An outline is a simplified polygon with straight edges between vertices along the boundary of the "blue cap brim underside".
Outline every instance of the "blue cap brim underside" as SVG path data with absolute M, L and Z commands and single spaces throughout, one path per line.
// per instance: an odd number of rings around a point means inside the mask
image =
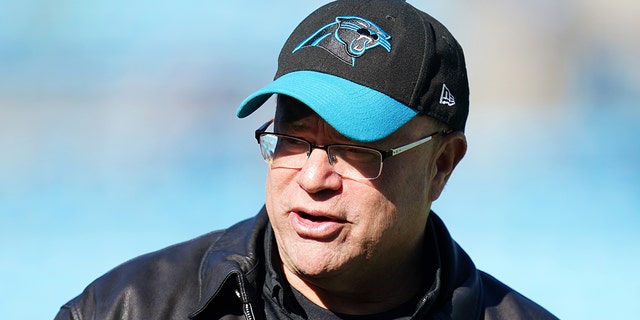
M 416 115 L 417 111 L 384 94 L 340 77 L 313 71 L 296 71 L 282 76 L 245 99 L 237 110 L 237 117 L 243 118 L 251 114 L 267 101 L 272 94 L 280 94 L 290 96 L 302 102 L 312 109 L 330 125 L 347 138 L 358 141 L 367 142 L 375 141 L 385 138 L 405 124 Z

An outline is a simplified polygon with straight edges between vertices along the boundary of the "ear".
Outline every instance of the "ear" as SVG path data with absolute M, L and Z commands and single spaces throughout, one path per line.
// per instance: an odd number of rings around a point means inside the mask
M 464 156 L 467 149 L 467 144 L 465 135 L 461 132 L 458 131 L 445 135 L 435 151 L 431 174 L 430 176 L 431 180 L 429 191 L 430 202 L 438 199 L 446 183 L 457 165 Z

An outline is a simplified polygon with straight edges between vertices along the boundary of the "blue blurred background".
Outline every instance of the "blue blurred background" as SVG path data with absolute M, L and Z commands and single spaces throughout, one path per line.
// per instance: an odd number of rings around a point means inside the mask
M 280 46 L 300 19 L 326 1 L 175 1 L 0 0 L 0 309 L 5 319 L 52 319 L 60 305 L 80 293 L 89 282 L 125 260 L 230 224 L 255 214 L 263 202 L 264 166 L 251 131 L 271 116 L 272 106 L 240 121 L 234 117 L 235 108 L 246 95 L 271 80 Z M 430 13 L 447 25 L 465 48 L 471 85 L 472 109 L 468 124 L 469 151 L 435 208 L 460 244 L 471 254 L 476 264 L 565 319 L 630 319 L 640 314 L 640 234 L 640 128 L 639 3 L 621 0 L 412 1 L 415 6 Z

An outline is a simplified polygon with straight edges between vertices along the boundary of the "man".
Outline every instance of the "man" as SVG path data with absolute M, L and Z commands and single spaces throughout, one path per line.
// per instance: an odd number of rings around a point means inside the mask
M 441 220 L 430 209 L 466 150 L 464 129 L 469 107 L 467 75 L 462 49 L 447 29 L 431 17 L 401 0 L 342 0 L 323 6 L 304 20 L 292 33 L 281 52 L 275 81 L 245 99 L 238 110 L 238 117 L 247 117 L 275 93 L 277 98 L 276 116 L 255 131 L 262 155 L 269 164 L 266 187 L 266 205 L 256 217 L 220 231 L 134 259 L 107 273 L 61 309 L 57 319 L 454 319 L 556 319 L 553 315 L 492 277 L 476 269 L 469 257 L 451 238 Z

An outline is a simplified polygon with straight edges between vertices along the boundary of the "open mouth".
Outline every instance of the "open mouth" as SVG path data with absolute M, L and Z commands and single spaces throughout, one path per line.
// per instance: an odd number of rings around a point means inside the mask
M 304 212 L 298 212 L 299 216 L 303 218 L 311 221 L 316 222 L 332 221 L 333 219 L 330 218 L 325 216 L 316 216 L 308 214 Z
M 346 225 L 346 221 L 335 218 L 328 215 L 323 215 L 322 213 L 312 214 L 302 211 L 294 211 L 292 215 L 290 215 L 290 222 L 292 227 L 299 236 L 303 238 L 319 241 L 330 241 L 336 237 Z

